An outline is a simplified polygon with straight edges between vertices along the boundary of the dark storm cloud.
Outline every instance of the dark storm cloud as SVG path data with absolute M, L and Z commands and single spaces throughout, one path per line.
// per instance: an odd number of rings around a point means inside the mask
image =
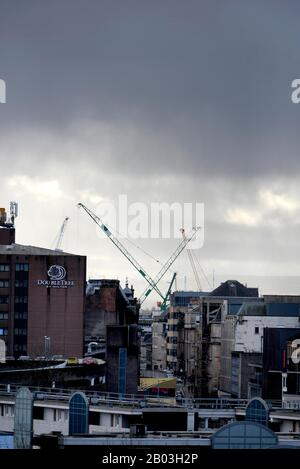
M 1 77 L 7 81 L 8 102 L 0 115 L 2 132 L 24 128 L 39 128 L 58 139 L 86 144 L 85 159 L 96 167 L 131 173 L 186 173 L 199 176 L 217 174 L 256 177 L 259 171 L 268 175 L 299 172 L 299 148 L 298 131 L 300 106 L 292 105 L 290 98 L 290 82 L 300 74 L 298 46 L 300 38 L 298 20 L 300 11 L 298 2 L 256 1 L 132 1 L 29 1 L 0 0 L 0 35 Z M 85 135 L 92 123 L 109 126 L 109 158 L 98 155 L 97 150 L 101 142 L 97 125 Z M 78 156 L 65 154 L 65 158 L 82 159 L 79 147 Z M 130 165 L 122 164 L 125 159 Z
M 116 201 L 119 194 L 128 194 L 128 202 L 205 202 L 205 243 L 199 254 L 201 261 L 218 274 L 241 272 L 248 274 L 298 274 L 297 250 L 300 226 L 299 153 L 299 130 L 300 106 L 291 103 L 291 81 L 300 76 L 299 46 L 300 42 L 300 5 L 298 0 L 188 0 L 96 0 L 0 0 L 0 78 L 5 79 L 7 87 L 7 104 L 0 106 L 0 151 L 1 175 L 5 174 L 0 187 L 0 206 L 7 206 L 10 200 L 20 201 L 20 216 L 17 220 L 17 241 L 49 247 L 65 216 L 70 216 L 70 243 L 64 246 L 67 251 L 87 254 L 89 275 L 124 279 L 128 274 L 141 294 L 145 286 L 128 264 L 109 242 L 99 241 L 92 223 L 76 210 L 76 202 L 82 201 L 95 210 L 100 199 Z M 166 260 L 179 241 L 137 240 L 146 250 L 162 261 Z M 178 277 L 192 276 L 187 257 L 184 252 L 178 261 Z M 136 256 L 150 273 L 155 274 L 159 267 L 138 252 Z

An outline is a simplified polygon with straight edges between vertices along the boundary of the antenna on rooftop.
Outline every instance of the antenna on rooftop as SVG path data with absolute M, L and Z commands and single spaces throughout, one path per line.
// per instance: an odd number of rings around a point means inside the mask
M 13 226 L 14 224 L 15 218 L 17 218 L 18 214 L 18 203 L 15 201 L 10 201 L 10 221 Z

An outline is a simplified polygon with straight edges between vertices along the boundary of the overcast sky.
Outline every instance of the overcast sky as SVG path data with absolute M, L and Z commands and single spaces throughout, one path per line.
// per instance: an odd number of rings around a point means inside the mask
M 299 293 L 300 282 L 287 279 L 271 283 L 270 276 L 299 276 L 300 202 L 300 106 L 291 102 L 291 82 L 300 76 L 299 46 L 300 42 L 300 5 L 298 0 L 194 0 L 87 0 L 0 0 L 0 78 L 7 82 L 7 104 L 0 104 L 0 206 L 8 206 L 9 200 L 18 200 L 21 212 L 17 222 L 17 242 L 48 247 L 52 246 L 65 216 L 71 217 L 62 246 L 67 251 L 88 255 L 88 276 L 125 279 L 136 286 L 139 295 L 146 286 L 135 271 L 109 241 L 98 237 L 92 221 L 75 207 L 81 201 L 94 210 L 103 201 L 117 202 L 119 194 L 126 194 L 129 202 L 203 202 L 205 206 L 204 247 L 196 253 L 211 283 L 213 269 L 217 279 L 240 278 L 252 286 L 261 286 L 261 292 Z M 180 240 L 136 240 L 142 248 L 164 263 Z M 178 287 L 183 288 L 185 275 L 188 288 L 196 288 L 191 268 L 185 251 L 174 266 L 179 276 Z M 142 252 L 125 244 L 152 275 L 156 274 L 160 266 Z M 166 290 L 170 273 L 160 285 Z M 203 290 L 209 287 L 202 275 Z

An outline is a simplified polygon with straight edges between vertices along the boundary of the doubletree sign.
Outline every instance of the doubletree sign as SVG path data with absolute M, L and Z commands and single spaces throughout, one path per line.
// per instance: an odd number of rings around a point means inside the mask
M 73 287 L 74 285 L 74 281 L 70 280 L 65 280 L 66 274 L 66 269 L 62 266 L 56 265 L 52 265 L 49 269 L 47 273 L 49 278 L 48 280 L 38 280 L 38 282 L 37 282 L 39 286 L 44 286 L 48 288 L 64 288 Z

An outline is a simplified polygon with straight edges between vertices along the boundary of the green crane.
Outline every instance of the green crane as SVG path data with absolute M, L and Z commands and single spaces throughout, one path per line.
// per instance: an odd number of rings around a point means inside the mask
M 168 290 L 162 303 L 160 307 L 163 312 L 167 310 L 169 297 L 170 296 L 172 287 L 174 282 L 176 278 L 177 273 L 175 272 L 174 271 Z
M 115 238 L 109 229 L 99 217 L 83 204 L 79 202 L 78 207 L 83 208 L 93 220 L 102 230 L 111 241 L 122 253 L 129 261 L 147 282 L 149 286 L 142 295 L 139 300 L 141 305 L 154 289 L 163 300 L 163 304 L 166 300 L 166 295 L 163 295 L 158 287 L 158 283 L 166 273 L 185 247 L 193 238 L 200 227 L 194 228 L 192 230 L 181 242 L 174 252 L 163 266 L 154 279 L 148 274 L 145 270 L 134 258 L 118 239 Z M 173 275 L 172 284 L 175 279 L 176 274 Z M 167 292 L 168 297 L 170 292 Z
M 193 238 L 198 231 L 199 231 L 201 227 L 197 227 L 192 229 L 190 233 L 186 236 L 183 239 L 177 248 L 167 261 L 163 266 L 154 279 L 153 278 L 154 285 L 157 285 L 158 283 L 169 269 L 174 262 L 186 246 Z M 139 299 L 141 305 L 153 290 L 154 288 L 151 284 L 149 289 L 148 287 L 144 292 Z
M 164 300 L 165 296 L 162 294 L 157 285 L 150 276 L 145 270 L 134 258 L 129 252 L 122 244 L 117 238 L 115 238 L 109 229 L 99 217 L 83 204 L 79 202 L 78 207 L 83 208 L 87 213 L 106 235 L 110 240 L 121 252 L 129 261 L 152 288 L 158 293 L 160 297 Z

